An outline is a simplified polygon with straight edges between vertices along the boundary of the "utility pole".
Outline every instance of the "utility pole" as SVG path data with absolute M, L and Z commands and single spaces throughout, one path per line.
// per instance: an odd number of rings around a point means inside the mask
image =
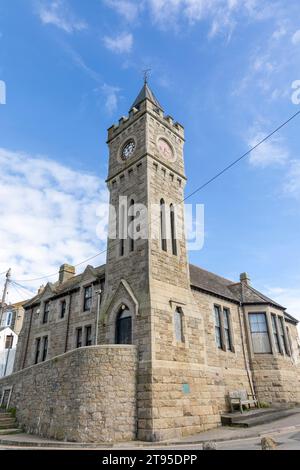
M 4 287 L 1 304 L 0 313 L 0 327 L 1 327 L 3 316 L 5 308 L 5 304 L 8 287 L 11 277 L 11 269 L 9 269 L 6 274 L 6 278 L 5 282 Z

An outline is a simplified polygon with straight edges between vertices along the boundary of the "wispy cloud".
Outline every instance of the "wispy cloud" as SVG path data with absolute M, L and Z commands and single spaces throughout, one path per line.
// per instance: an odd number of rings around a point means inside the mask
M 116 53 L 122 54 L 123 53 L 128 53 L 131 51 L 133 44 L 133 35 L 130 33 L 122 33 L 122 34 L 112 37 L 105 36 L 103 39 L 106 48 Z
M 107 5 L 108 6 L 113 9 L 120 15 L 124 18 L 129 22 L 133 22 L 137 17 L 143 6 L 143 0 L 136 1 L 124 0 L 104 0 Z
M 37 11 L 39 16 L 42 23 L 46 25 L 53 25 L 69 34 L 74 32 L 83 30 L 87 28 L 86 22 L 75 17 L 69 6 L 65 0 L 39 0 L 37 7 Z
M 109 115 L 111 115 L 117 110 L 118 104 L 118 98 L 120 90 L 120 88 L 111 86 L 106 84 L 104 84 L 101 88 L 102 91 L 105 97 L 105 108 Z
M 286 195 L 292 196 L 298 198 L 296 199 L 300 198 L 300 160 L 292 160 L 290 163 L 288 170 L 285 177 L 284 187 L 284 191 Z
M 295 45 L 300 45 L 300 29 L 298 30 L 293 34 L 292 39 L 292 43 Z
M 270 166 L 282 166 L 288 161 L 289 157 L 289 152 L 284 143 L 282 138 L 276 135 L 269 140 L 268 140 L 262 144 L 250 154 L 249 161 L 251 165 L 263 168 Z M 250 148 L 254 146 L 259 142 L 264 139 L 268 132 L 263 132 L 258 126 L 254 126 L 250 133 L 248 144 Z
M 287 311 L 291 314 L 296 316 L 296 318 L 300 320 L 300 288 L 294 288 L 270 287 L 265 290 L 266 294 L 279 303 L 283 306 L 287 308 Z
M 0 206 L 1 229 L 0 264 L 0 273 L 11 266 L 14 279 L 32 278 L 55 272 L 63 262 L 76 263 L 93 255 L 105 247 L 106 242 L 107 206 L 107 193 L 104 181 L 94 175 L 77 171 L 53 160 L 40 156 L 34 157 L 24 153 L 0 148 L 0 161 L 1 165 L 0 184 L 0 199 L 7 202 Z M 95 259 L 96 263 L 104 262 L 104 257 Z M 97 231 L 97 224 L 103 228 Z M 33 287 L 39 287 L 37 282 Z M 56 281 L 52 277 L 49 281 Z

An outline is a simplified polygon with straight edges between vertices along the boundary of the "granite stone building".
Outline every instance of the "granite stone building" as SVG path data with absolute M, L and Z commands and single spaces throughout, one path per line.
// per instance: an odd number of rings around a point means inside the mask
M 146 82 L 128 113 L 108 130 L 109 164 L 107 183 L 110 194 L 110 230 L 108 239 L 106 264 L 99 267 L 88 266 L 82 274 L 76 274 L 73 266 L 61 265 L 58 281 L 45 285 L 25 306 L 25 318 L 19 341 L 14 374 L 0 381 L 0 390 L 10 390 L 10 405 L 17 408 L 17 418 L 27 431 L 51 437 L 79 441 L 105 441 L 137 438 L 152 441 L 180 437 L 220 425 L 220 414 L 228 409 L 227 395 L 230 391 L 240 389 L 256 395 L 261 402 L 277 405 L 300 403 L 299 341 L 297 334 L 297 320 L 287 313 L 285 308 L 255 289 L 244 272 L 237 281 L 231 281 L 188 263 L 186 239 L 178 234 L 184 232 L 184 190 L 186 179 L 184 168 L 184 128 L 165 113 Z M 131 223 L 135 236 L 127 237 L 127 229 Z M 140 217 L 144 209 L 153 205 L 157 209 L 147 211 Z

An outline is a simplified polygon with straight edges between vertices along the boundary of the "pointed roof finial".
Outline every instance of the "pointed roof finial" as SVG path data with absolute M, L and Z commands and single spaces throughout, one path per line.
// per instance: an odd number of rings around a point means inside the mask
M 148 83 L 148 79 L 150 75 L 151 70 L 150 68 L 148 69 L 144 69 L 143 72 L 144 80 L 144 84 L 147 84 Z

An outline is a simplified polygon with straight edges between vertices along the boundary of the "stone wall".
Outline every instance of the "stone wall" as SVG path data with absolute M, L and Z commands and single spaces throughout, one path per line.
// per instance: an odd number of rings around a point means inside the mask
M 109 345 L 111 346 L 95 346 L 77 349 L 37 365 L 29 367 L 10 376 L 0 380 L 0 394 L 3 387 L 13 386 L 9 407 L 16 408 L 16 415 L 19 425 L 23 427 L 26 432 L 60 440 L 79 442 L 104 442 L 128 440 L 136 439 L 136 383 L 137 365 L 136 348 L 132 346 Z
M 256 354 L 254 359 L 251 361 L 254 385 L 257 396 L 260 401 L 274 405 L 296 404 L 300 404 L 300 366 L 293 363 L 292 359 L 288 357 L 273 356 L 272 354 L 262 355 Z

